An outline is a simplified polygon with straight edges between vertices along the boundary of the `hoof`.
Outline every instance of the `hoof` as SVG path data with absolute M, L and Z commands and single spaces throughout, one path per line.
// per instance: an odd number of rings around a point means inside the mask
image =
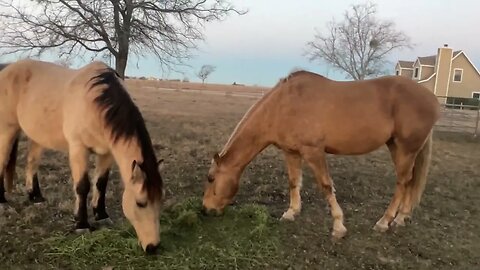
M 405 227 L 405 221 L 403 220 L 394 220 L 391 224 L 390 226 L 393 227 Z
M 345 237 L 347 233 L 347 229 L 345 228 L 337 230 L 333 230 L 332 234 L 332 238 L 335 240 L 337 240 L 341 239 Z
M 45 203 L 47 201 L 42 197 L 39 198 L 34 201 L 30 201 L 35 205 L 41 205 Z
M 105 219 L 96 220 L 95 222 L 95 226 L 96 224 L 99 228 L 104 227 L 108 227 L 113 225 L 114 224 L 112 220 L 109 218 L 103 218 Z
M 45 202 L 46 201 L 44 197 L 40 195 L 41 196 L 35 196 L 29 195 L 29 201 L 35 205 L 41 204 Z
M 77 229 L 76 229 L 73 231 L 77 234 L 85 234 L 91 232 L 91 228 L 79 228 Z
M 77 234 L 82 234 L 94 231 L 96 228 L 92 226 L 87 222 L 80 222 L 75 225 L 74 232 Z
M 377 222 L 373 228 L 375 231 L 380 232 L 382 233 L 387 231 L 389 229 L 388 225 L 384 225 L 378 222 Z
M 286 213 L 285 211 L 280 219 L 282 221 L 294 221 L 295 219 L 295 217 L 293 213 L 291 212 L 293 211 L 286 211 Z

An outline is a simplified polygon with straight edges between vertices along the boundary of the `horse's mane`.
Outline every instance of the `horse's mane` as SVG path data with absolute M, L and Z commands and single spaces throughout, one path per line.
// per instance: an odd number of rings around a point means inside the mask
M 0 63 L 0 72 L 2 70 L 10 64 L 11 63 Z
M 92 87 L 103 85 L 105 86 L 101 92 L 94 101 L 104 113 L 104 118 L 106 125 L 110 129 L 113 142 L 116 143 L 121 139 L 128 140 L 136 138 L 140 146 L 144 161 L 139 165 L 146 174 L 144 187 L 147 191 L 149 199 L 153 200 L 158 196 L 162 196 L 163 181 L 158 170 L 158 165 L 149 134 L 146 127 L 145 122 L 140 111 L 131 98 L 127 91 L 121 83 L 118 73 L 111 68 L 107 68 L 91 79 L 93 82 Z
M 290 73 L 287 77 L 280 79 L 279 83 L 283 83 L 286 82 L 291 79 L 300 75 L 310 75 L 320 77 L 326 79 L 327 79 L 325 76 L 312 72 L 305 70 L 301 69 L 303 70 L 297 70 Z

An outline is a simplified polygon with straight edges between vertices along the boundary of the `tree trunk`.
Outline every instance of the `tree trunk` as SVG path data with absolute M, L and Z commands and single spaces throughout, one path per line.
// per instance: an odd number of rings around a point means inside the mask
M 131 1 L 126 1 L 127 7 L 123 17 L 123 25 L 120 20 L 121 14 L 121 9 L 119 5 L 119 1 L 113 1 L 114 9 L 114 21 L 115 27 L 116 37 L 118 41 L 118 52 L 115 56 L 116 71 L 120 76 L 123 80 L 125 77 L 125 69 L 126 69 L 129 52 L 129 44 L 130 26 L 130 22 L 132 11 L 132 5 Z
M 123 80 L 125 77 L 125 72 L 127 64 L 128 57 L 128 53 L 126 54 L 122 53 L 117 56 L 115 60 L 116 67 L 115 68 L 117 72 Z

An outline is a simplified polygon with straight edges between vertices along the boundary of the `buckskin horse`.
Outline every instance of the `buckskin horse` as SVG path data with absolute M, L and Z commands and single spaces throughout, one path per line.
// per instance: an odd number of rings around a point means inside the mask
M 96 221 L 109 220 L 105 207 L 105 193 L 112 163 L 117 162 L 124 187 L 122 202 L 122 208 L 125 216 L 134 227 L 142 249 L 147 253 L 153 253 L 160 242 L 160 226 L 159 221 L 161 202 L 164 195 L 162 179 L 159 170 L 160 161 L 157 160 L 148 131 L 140 111 L 131 98 L 118 74 L 104 63 L 95 61 L 77 69 L 71 69 L 47 62 L 25 59 L 6 65 L 0 73 L 0 170 L 0 203 L 7 203 L 5 195 L 5 182 L 12 182 L 19 134 L 23 132 L 29 141 L 26 176 L 26 186 L 31 202 L 43 202 L 37 174 L 40 157 L 44 149 L 50 149 L 67 153 L 76 197 L 74 211 L 76 221 L 75 228 L 79 233 L 93 229 L 88 221 L 87 204 L 87 197 L 93 185 L 93 193 L 91 203 Z M 96 160 L 94 176 L 90 182 L 88 175 L 88 154 L 95 154 Z
M 393 225 L 405 225 L 404 221 L 419 203 L 426 184 L 432 149 L 432 129 L 440 114 L 440 105 L 435 95 L 424 87 L 407 78 L 396 76 L 389 76 L 361 81 L 334 81 L 317 74 L 306 71 L 297 71 L 279 81 L 276 86 L 251 107 L 238 124 L 221 152 L 214 155 L 208 174 L 203 197 L 203 212 L 221 214 L 226 206 L 231 203 L 238 189 L 239 181 L 245 167 L 267 146 L 274 145 L 283 151 L 289 180 L 290 206 L 280 219 L 293 220 L 301 211 L 302 159 L 306 162 L 313 172 L 319 187 L 323 190 L 330 207 L 333 220 L 332 236 L 337 239 L 345 236 L 347 231 L 343 223 L 344 217 L 343 212 L 336 199 L 334 184 L 329 174 L 325 154 L 344 155 L 359 155 L 369 153 L 386 144 L 391 154 L 396 172 L 396 188 L 392 199 L 383 215 L 375 224 L 374 229 L 383 232 Z

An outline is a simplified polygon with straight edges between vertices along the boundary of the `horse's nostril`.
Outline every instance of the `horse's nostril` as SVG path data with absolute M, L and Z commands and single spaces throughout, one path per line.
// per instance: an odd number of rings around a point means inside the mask
M 150 255 L 155 254 L 156 251 L 158 247 L 157 245 L 149 244 L 148 244 L 145 251 L 146 251 L 147 255 Z

